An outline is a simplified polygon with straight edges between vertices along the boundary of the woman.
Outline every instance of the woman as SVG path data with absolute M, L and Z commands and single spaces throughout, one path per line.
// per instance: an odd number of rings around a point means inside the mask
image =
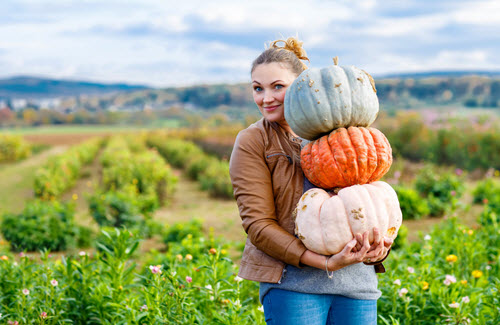
M 240 266 L 239 277 L 260 282 L 260 296 L 267 324 L 376 324 L 376 301 L 380 295 L 377 285 L 376 272 L 383 272 L 382 260 L 387 256 L 391 241 L 380 236 L 378 230 L 374 228 L 375 242 L 370 246 L 367 233 L 359 234 L 336 255 L 326 256 L 309 251 L 294 234 L 294 223 L 293 212 L 302 193 L 313 186 L 304 177 L 300 164 L 301 139 L 294 134 L 284 117 L 284 100 L 286 89 L 307 67 L 301 60 L 308 60 L 301 42 L 294 38 L 289 38 L 285 41 L 277 40 L 253 62 L 251 72 L 254 101 L 264 117 L 238 134 L 230 160 L 230 174 L 243 226 L 248 235 Z

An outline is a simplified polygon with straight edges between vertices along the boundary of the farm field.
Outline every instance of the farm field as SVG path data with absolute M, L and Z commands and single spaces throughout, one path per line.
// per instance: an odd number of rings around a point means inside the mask
M 241 227 L 237 207 L 227 183 L 227 149 L 235 135 L 234 131 L 213 130 L 210 137 L 185 135 L 197 132 L 124 129 L 109 130 L 64 128 L 53 132 L 49 129 L 17 133 L 29 143 L 46 143 L 49 148 L 24 159 L 0 164 L 0 197 L 2 230 L 24 218 L 35 220 L 33 210 L 47 216 L 56 213 L 64 222 L 44 217 L 37 220 L 41 227 L 26 222 L 23 226 L 41 232 L 46 225 L 54 236 L 38 239 L 37 235 L 16 235 L 13 230 L 4 231 L 0 246 L 0 322 L 59 324 L 72 322 L 78 324 L 194 324 L 265 324 L 258 300 L 258 285 L 235 277 L 245 235 Z M 470 168 L 483 162 L 471 158 L 460 166 L 438 164 L 424 160 L 410 161 L 397 142 L 389 139 L 397 156 L 390 171 L 383 179 L 396 189 L 407 214 L 395 248 L 385 264 L 388 272 L 378 278 L 383 295 L 379 302 L 379 324 L 497 324 L 500 320 L 499 298 L 500 176 L 494 155 L 490 156 L 491 169 Z M 408 141 L 415 146 L 412 154 L 432 151 L 421 143 Z M 43 253 L 25 247 L 38 247 L 37 240 L 54 252 Z M 433 133 L 420 126 L 416 130 L 431 142 Z M 397 123 L 407 123 L 403 116 Z

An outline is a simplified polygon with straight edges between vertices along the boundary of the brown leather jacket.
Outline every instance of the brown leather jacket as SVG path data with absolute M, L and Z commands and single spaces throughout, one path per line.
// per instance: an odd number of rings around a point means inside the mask
M 238 134 L 235 142 L 230 161 L 230 174 L 240 215 L 244 229 L 248 235 L 244 250 L 238 276 L 248 280 L 276 283 L 280 280 L 285 264 L 290 264 L 301 268 L 300 257 L 307 249 L 299 239 L 294 236 L 294 223 L 293 212 L 302 194 L 304 178 L 300 163 L 301 140 L 288 133 L 276 123 L 261 119 Z M 375 266 L 377 272 L 384 271 L 381 263 Z

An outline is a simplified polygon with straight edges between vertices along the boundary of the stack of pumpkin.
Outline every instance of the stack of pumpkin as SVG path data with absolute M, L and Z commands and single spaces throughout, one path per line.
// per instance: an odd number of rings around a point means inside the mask
M 317 188 L 313 188 L 304 193 L 296 208 L 295 232 L 308 249 L 324 255 L 336 254 L 358 233 L 370 232 L 370 243 L 373 243 L 373 227 L 377 227 L 383 235 L 395 239 L 402 221 L 402 216 L 397 195 L 390 185 L 379 180 L 389 169 L 392 163 L 392 151 L 388 140 L 379 130 L 369 127 L 376 119 L 379 108 L 375 85 L 372 77 L 364 71 L 355 67 L 340 67 L 336 57 L 333 65 L 326 68 L 305 70 L 288 89 L 285 98 L 285 118 L 294 132 L 301 137 L 311 141 L 301 150 L 301 164 L 305 175 Z

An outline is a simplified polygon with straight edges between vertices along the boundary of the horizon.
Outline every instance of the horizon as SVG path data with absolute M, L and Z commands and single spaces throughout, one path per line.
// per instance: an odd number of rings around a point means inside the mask
M 398 74 L 430 73 L 436 71 L 500 71 L 500 43 L 497 31 L 500 27 L 500 4 L 492 0 L 470 1 L 416 1 L 386 1 L 368 0 L 352 2 L 344 0 L 326 2 L 317 0 L 307 4 L 294 0 L 285 6 L 272 2 L 235 3 L 225 0 L 212 3 L 191 0 L 175 7 L 167 2 L 159 3 L 153 0 L 121 2 L 117 0 L 79 2 L 75 1 L 47 0 L 42 4 L 31 0 L 8 0 L 0 3 L 0 11 L 6 14 L 0 25 L 3 41 L 0 47 L 0 79 L 22 76 L 106 84 L 140 85 L 156 88 L 180 87 L 204 84 L 231 84 L 248 82 L 251 62 L 264 48 L 264 44 L 284 36 L 298 35 L 311 61 L 310 67 L 321 67 L 329 65 L 333 56 L 340 56 L 340 65 L 354 65 L 367 71 L 376 78 Z

